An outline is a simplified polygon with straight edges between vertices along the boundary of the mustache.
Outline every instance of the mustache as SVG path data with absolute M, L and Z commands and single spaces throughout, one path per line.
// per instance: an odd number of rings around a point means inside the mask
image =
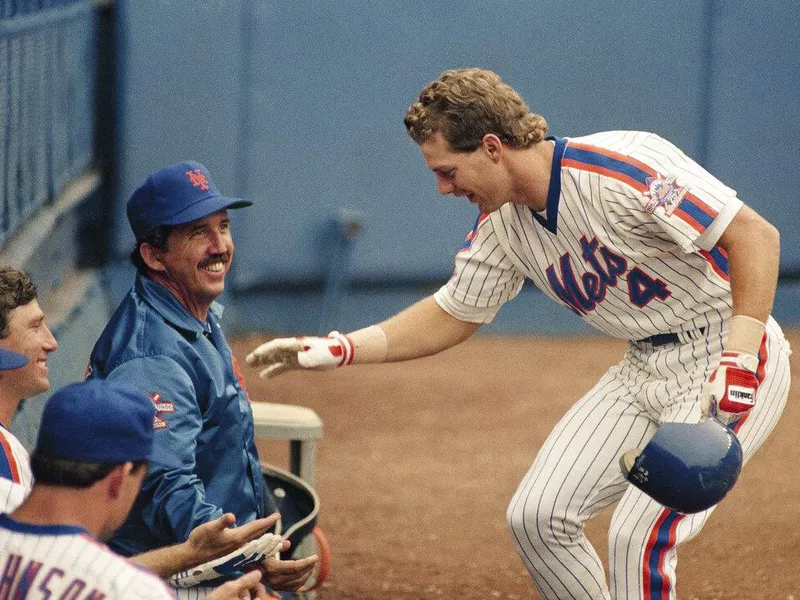
M 212 263 L 219 262 L 226 264 L 230 261 L 230 253 L 224 253 L 222 254 L 216 254 L 209 257 L 201 261 L 198 266 L 200 268 L 204 268 Z

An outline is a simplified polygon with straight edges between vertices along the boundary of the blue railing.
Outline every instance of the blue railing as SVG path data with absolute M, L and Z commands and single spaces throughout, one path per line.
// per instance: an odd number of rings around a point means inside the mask
M 97 4 L 90 0 L 0 0 L 0 148 L 0 247 L 37 211 L 53 200 L 67 181 L 85 170 L 93 162 L 96 102 L 95 93 L 97 50 L 96 28 Z

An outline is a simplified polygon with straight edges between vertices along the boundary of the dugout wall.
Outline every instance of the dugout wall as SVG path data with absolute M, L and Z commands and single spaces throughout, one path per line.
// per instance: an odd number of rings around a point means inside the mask
M 334 327 L 350 329 L 378 320 L 437 288 L 452 269 L 452 256 L 475 219 L 474 208 L 436 194 L 434 180 L 402 126 L 402 117 L 421 87 L 448 67 L 479 66 L 494 69 L 525 95 L 533 110 L 545 114 L 555 135 L 576 135 L 609 128 L 645 128 L 666 136 L 697 158 L 782 230 L 783 260 L 775 314 L 784 326 L 800 325 L 800 212 L 796 209 L 795 176 L 800 135 L 800 4 L 792 1 L 646 1 L 622 6 L 594 0 L 577 3 L 408 0 L 402 3 L 242 0 L 214 0 L 192 3 L 175 0 L 0 0 L 0 261 L 31 272 L 62 348 L 50 358 L 54 387 L 81 378 L 91 346 L 133 276 L 126 258 L 133 244 L 123 212 L 127 197 L 152 169 L 192 157 L 208 164 L 221 191 L 256 201 L 256 207 L 232 213 L 238 253 L 225 299 L 227 331 L 324 332 Z M 529 289 L 503 311 L 489 331 L 556 334 L 589 332 L 576 317 Z M 31 441 L 45 395 L 28 403 L 14 424 Z
M 197 4 L 190 13 L 178 0 L 118 0 L 119 110 L 119 174 L 114 252 L 125 256 L 132 242 L 123 213 L 127 196 L 152 169 L 190 157 L 207 164 L 223 192 L 252 199 L 257 205 L 232 216 L 238 251 L 230 282 L 228 326 L 240 330 L 325 332 L 334 327 L 350 329 L 384 317 L 434 289 L 450 275 L 453 256 L 476 217 L 473 206 L 437 195 L 434 181 L 401 123 L 406 109 L 423 85 L 447 68 L 469 66 L 491 68 L 520 90 L 534 110 L 546 116 L 555 135 L 569 136 L 607 129 L 648 129 L 665 136 L 701 162 L 783 230 L 783 278 L 776 315 L 784 323 L 799 319 L 800 215 L 794 200 L 794 173 L 783 162 L 798 162 L 800 70 L 800 4 L 793 2 L 646 1 L 637 3 L 455 0 L 391 2 L 285 2 L 232 0 Z M 562 333 L 587 330 L 577 318 L 528 290 L 499 315 L 494 331 Z M 347 229 L 347 221 L 356 221 L 362 229 Z M 527 319 L 531 310 L 544 318 Z

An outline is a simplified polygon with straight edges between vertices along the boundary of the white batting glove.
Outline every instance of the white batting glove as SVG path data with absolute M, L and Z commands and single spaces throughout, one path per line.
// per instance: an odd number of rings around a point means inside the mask
M 303 369 L 325 370 L 352 364 L 354 356 L 354 346 L 352 341 L 349 337 L 333 330 L 327 337 L 311 337 L 279 338 L 266 343 L 258 347 L 246 357 L 246 361 L 249 366 L 268 366 L 260 372 L 260 378 L 270 378 L 290 370 Z
M 281 536 L 270 533 L 266 533 L 224 556 L 207 562 L 187 570 L 178 573 L 170 577 L 169 581 L 174 587 L 185 588 L 194 586 L 204 581 L 221 577 L 237 575 L 245 567 L 252 564 L 261 562 L 277 553 L 280 549 L 284 541 Z
M 755 406 L 759 381 L 756 375 L 759 365 L 758 357 L 746 353 L 731 351 L 724 351 L 718 369 L 713 372 L 704 386 L 702 394 L 702 413 L 704 417 L 712 415 L 726 425 L 745 415 Z

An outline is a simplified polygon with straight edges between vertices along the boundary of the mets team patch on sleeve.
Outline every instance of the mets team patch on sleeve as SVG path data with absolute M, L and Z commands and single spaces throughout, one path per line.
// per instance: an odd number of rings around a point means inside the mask
M 175 411 L 174 403 L 163 401 L 160 393 L 155 393 L 150 395 L 150 397 L 154 404 L 156 412 L 154 416 L 153 428 L 156 430 L 167 428 L 168 424 L 166 420 L 163 416 L 164 413 L 174 413 Z
M 687 185 L 682 187 L 676 182 L 677 176 L 670 174 L 664 177 L 658 172 L 655 177 L 646 177 L 645 182 L 649 189 L 643 193 L 649 200 L 646 206 L 647 211 L 654 214 L 657 208 L 662 207 L 667 216 L 671 216 L 675 209 L 688 192 L 689 188 Z

